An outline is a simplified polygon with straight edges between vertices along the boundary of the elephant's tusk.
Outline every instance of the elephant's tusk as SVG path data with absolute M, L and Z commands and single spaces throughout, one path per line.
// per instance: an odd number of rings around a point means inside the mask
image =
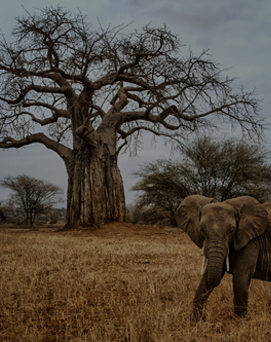
M 206 260 L 205 256 L 204 256 L 201 268 L 201 273 L 200 271 L 201 275 L 203 274 L 205 270 Z
M 229 258 L 227 255 L 226 262 L 226 270 L 229 274 L 230 265 L 229 262 Z

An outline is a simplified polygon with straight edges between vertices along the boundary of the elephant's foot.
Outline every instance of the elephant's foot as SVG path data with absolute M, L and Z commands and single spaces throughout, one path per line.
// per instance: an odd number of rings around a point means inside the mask
M 235 316 L 239 317 L 240 318 L 245 318 L 247 315 L 247 307 L 241 306 L 235 306 L 234 308 L 234 312 Z
M 202 309 L 194 308 L 190 315 L 190 320 L 191 322 L 195 322 L 195 323 L 200 321 L 201 320 L 205 321 L 206 317 L 205 316 L 202 312 Z

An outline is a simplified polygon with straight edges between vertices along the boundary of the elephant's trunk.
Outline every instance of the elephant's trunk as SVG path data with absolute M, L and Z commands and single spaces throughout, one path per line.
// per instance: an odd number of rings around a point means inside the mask
M 207 250 L 207 256 L 208 260 L 207 271 L 207 279 L 209 286 L 213 288 L 219 285 L 220 282 L 222 278 L 223 267 L 225 260 L 227 254 L 225 252 L 225 248 L 226 247 L 217 245 L 218 246 L 208 249 Z
M 208 261 L 207 272 L 207 278 L 209 286 L 213 288 L 219 285 L 220 282 L 222 277 L 223 261 L 223 260 L 220 262 L 214 262 L 212 259 Z

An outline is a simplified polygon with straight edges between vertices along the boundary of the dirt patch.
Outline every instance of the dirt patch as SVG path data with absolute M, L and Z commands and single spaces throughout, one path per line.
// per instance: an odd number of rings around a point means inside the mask
M 110 222 L 99 226 L 79 228 L 70 230 L 63 230 L 63 225 L 58 224 L 54 225 L 32 226 L 33 227 L 18 225 L 4 224 L 0 226 L 0 232 L 22 233 L 33 232 L 53 233 L 62 235 L 84 237 L 96 237 L 110 239 L 127 239 L 162 240 L 170 238 L 187 240 L 187 235 L 181 230 L 177 228 L 152 226 L 150 225 L 139 225 L 122 222 Z
M 174 243 L 191 244 L 191 243 L 186 233 L 177 228 L 152 226 L 148 225 L 139 225 L 128 223 L 110 222 L 103 225 L 92 227 L 87 227 L 70 230 L 63 230 L 63 225 L 51 225 L 35 226 L 31 227 L 27 226 L 5 225 L 0 225 L 0 232 L 4 232 L 16 234 L 28 234 L 32 233 L 36 234 L 40 234 L 44 233 L 75 238 L 77 237 L 86 239 L 97 238 L 102 240 L 127 241 L 136 241 L 159 242 L 166 243 L 174 240 Z
M 164 227 L 164 228 L 159 227 L 155 226 L 145 225 L 137 225 L 129 223 L 109 222 L 109 223 L 93 228 L 86 228 L 68 231 L 62 232 L 58 232 L 66 235 L 79 236 L 92 237 L 96 237 L 108 239 L 129 239 L 138 240 L 136 239 L 145 240 L 156 240 L 163 240 L 172 238 L 177 239 L 175 238 L 187 240 L 187 236 L 184 232 L 177 228 Z

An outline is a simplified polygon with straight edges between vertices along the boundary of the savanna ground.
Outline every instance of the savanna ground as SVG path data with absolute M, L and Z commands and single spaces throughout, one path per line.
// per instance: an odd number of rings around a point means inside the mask
M 237 319 L 233 315 L 231 275 L 226 275 L 220 285 L 211 295 L 206 308 L 207 320 L 196 324 L 189 321 L 189 317 L 194 294 L 200 279 L 200 271 L 202 259 L 201 252 L 189 239 L 185 234 L 177 230 L 127 224 L 112 223 L 102 226 L 96 231 L 86 230 L 65 232 L 47 228 L 36 230 L 22 229 L 0 226 L 0 341 L 27 341 L 31 342 L 68 341 L 106 342 L 125 341 L 130 342 L 225 341 L 271 341 L 271 283 L 253 280 L 250 288 L 249 303 L 249 314 L 247 319 Z

